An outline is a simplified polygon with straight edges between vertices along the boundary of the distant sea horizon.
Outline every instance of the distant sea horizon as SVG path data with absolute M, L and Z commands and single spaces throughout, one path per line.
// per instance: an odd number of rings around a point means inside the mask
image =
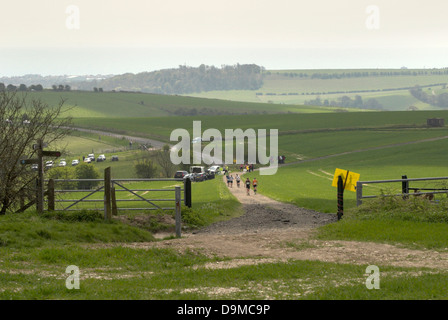
M 0 48 L 0 77 L 10 77 L 31 74 L 38 74 L 43 76 L 72 75 L 115 75 L 129 73 L 149 72 L 163 69 L 176 68 L 182 65 L 196 67 L 202 64 L 219 67 L 223 65 L 246 64 L 256 64 L 270 70 L 343 69 L 399 69 L 404 67 L 410 69 L 427 69 L 448 67 L 448 48 L 372 48 L 360 47 L 344 48 L 340 47 L 332 48 L 287 48 L 235 47 L 102 47 L 30 48 Z

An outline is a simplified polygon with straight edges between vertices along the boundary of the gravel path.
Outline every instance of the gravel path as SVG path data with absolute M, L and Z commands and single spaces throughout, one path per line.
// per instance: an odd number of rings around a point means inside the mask
M 448 269 L 448 251 L 439 252 L 434 250 L 416 250 L 388 244 L 369 242 L 350 241 L 316 240 L 313 236 L 317 227 L 330 223 L 337 222 L 336 214 L 325 214 L 276 201 L 260 194 L 247 196 L 243 187 L 238 188 L 234 185 L 230 190 L 243 205 L 245 212 L 242 216 L 226 221 L 216 223 L 197 231 L 182 234 L 182 238 L 166 240 L 150 243 L 123 244 L 135 248 L 157 247 L 162 248 L 171 248 L 181 252 L 188 250 L 197 251 L 212 257 L 216 256 L 232 258 L 228 265 L 235 267 L 241 263 L 254 264 L 264 261 L 312 260 L 363 265 L 386 265 L 406 267 L 424 267 L 444 271 Z M 248 258 L 257 258 L 252 261 Z
M 261 194 L 253 195 L 253 189 L 248 197 L 242 181 L 240 188 L 238 188 L 235 181 L 233 187 L 229 189 L 232 193 L 242 204 L 245 212 L 242 216 L 226 221 L 218 222 L 195 232 L 197 234 L 201 233 L 216 234 L 236 234 L 246 232 L 253 232 L 273 230 L 281 230 L 293 228 L 298 229 L 306 229 L 313 228 L 337 221 L 336 214 L 326 214 L 307 209 L 297 207 L 293 205 L 280 202 L 269 198 Z
M 182 234 L 182 238 L 145 243 L 123 243 L 114 245 L 138 248 L 170 248 L 180 251 L 190 250 L 197 251 L 207 255 L 234 258 L 229 263 L 233 268 L 242 263 L 247 264 L 254 264 L 264 261 L 309 260 L 366 265 L 388 265 L 406 267 L 423 267 L 436 269 L 444 271 L 448 270 L 448 250 L 441 252 L 433 250 L 415 250 L 387 244 L 353 241 L 334 241 L 316 240 L 312 237 L 316 227 L 336 222 L 336 214 L 325 214 L 276 201 L 260 194 L 247 196 L 243 185 L 238 189 L 235 182 L 233 188 L 229 189 L 242 204 L 245 212 L 242 216 L 226 221 L 216 223 L 200 230 Z M 378 147 L 364 149 L 312 159 L 308 159 L 282 165 L 285 166 L 358 152 L 387 148 L 403 145 L 446 139 L 448 136 L 439 137 Z M 164 144 L 153 140 L 135 137 L 124 136 L 135 141 L 142 139 L 146 143 L 150 143 L 158 149 Z M 251 261 L 247 258 L 258 258 Z

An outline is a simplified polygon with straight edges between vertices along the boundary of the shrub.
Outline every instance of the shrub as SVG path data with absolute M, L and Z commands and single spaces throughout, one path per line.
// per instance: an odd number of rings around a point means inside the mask
M 99 173 L 94 166 L 84 163 L 77 165 L 75 171 L 77 180 L 78 179 L 97 179 L 101 178 Z M 90 189 L 97 186 L 99 183 L 99 181 L 82 181 L 78 182 L 78 188 L 81 189 Z

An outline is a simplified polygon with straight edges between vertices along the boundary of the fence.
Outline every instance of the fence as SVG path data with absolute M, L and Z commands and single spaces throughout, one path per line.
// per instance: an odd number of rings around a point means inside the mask
M 407 176 L 402 176 L 402 179 L 388 180 L 361 181 L 358 181 L 356 187 L 356 194 L 357 206 L 360 206 L 362 203 L 362 199 L 376 198 L 381 196 L 377 195 L 363 195 L 363 186 L 367 186 L 372 184 L 395 183 L 401 183 L 402 192 L 398 194 L 380 195 L 386 197 L 398 196 L 402 196 L 403 198 L 407 198 L 411 195 L 415 196 L 424 195 L 444 194 L 448 193 L 448 188 L 436 188 L 416 187 L 410 187 L 409 181 L 410 182 L 437 181 L 448 180 L 448 177 L 417 178 L 408 179 Z M 409 193 L 410 189 L 415 191 L 413 193 Z
M 119 210 L 129 211 L 130 210 L 174 210 L 176 213 L 176 234 L 180 237 L 180 223 L 181 207 L 182 201 L 186 207 L 191 207 L 191 181 L 188 179 L 177 179 L 173 178 L 161 179 L 111 179 L 110 167 L 105 169 L 104 175 L 104 179 L 53 179 L 47 180 L 48 189 L 45 193 L 47 196 L 47 206 L 49 211 L 76 211 L 81 209 L 73 207 L 83 203 L 99 203 L 101 208 L 104 208 L 104 215 L 105 219 L 111 219 L 113 215 L 117 215 Z M 179 186 L 175 185 L 170 188 L 133 188 L 128 183 L 132 183 L 139 182 L 143 183 L 166 182 L 182 182 L 183 188 Z M 65 185 L 84 183 L 88 187 L 77 188 L 69 187 L 60 189 L 54 188 L 57 183 L 61 183 Z M 81 198 L 77 199 L 65 198 L 69 195 L 77 193 L 83 194 Z M 127 194 L 131 195 L 133 199 L 117 197 L 117 194 Z M 123 203 L 142 204 L 143 202 L 146 206 L 135 207 L 134 205 L 127 206 Z M 91 209 L 98 210 L 98 207 L 87 205 L 82 209 Z M 165 195 L 161 197 L 154 196 L 156 193 Z M 102 199 L 98 198 L 98 194 L 102 194 Z M 144 197 L 145 194 L 149 194 L 150 198 Z M 88 188 L 92 184 L 96 186 L 92 188 Z M 69 203 L 69 206 L 61 205 L 65 203 Z M 62 193 L 65 197 L 56 195 Z M 102 185 L 98 186 L 102 181 Z M 60 204 L 57 208 L 56 204 Z

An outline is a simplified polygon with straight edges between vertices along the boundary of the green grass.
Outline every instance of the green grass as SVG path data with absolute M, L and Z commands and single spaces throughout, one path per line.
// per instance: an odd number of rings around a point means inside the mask
M 359 173 L 361 181 L 395 179 L 401 179 L 401 175 L 406 175 L 410 178 L 415 178 L 448 176 L 446 168 L 446 158 L 444 150 L 446 146 L 446 140 L 406 145 L 337 156 L 315 161 L 299 163 L 294 165 L 279 168 L 276 174 L 271 176 L 258 176 L 259 182 L 259 192 L 280 201 L 290 202 L 300 206 L 323 212 L 336 212 L 336 188 L 332 187 L 333 176 L 336 168 L 348 170 Z M 365 187 L 363 191 L 366 195 L 373 194 L 380 194 L 382 190 L 393 187 L 401 188 L 400 185 L 379 185 Z M 349 208 L 356 206 L 356 194 L 347 190 L 344 194 L 344 207 Z M 434 184 L 427 183 L 425 187 L 434 187 Z M 259 175 L 255 171 L 248 176 Z M 421 184 L 414 185 L 411 182 L 411 186 L 421 186 Z
M 332 109 L 309 106 L 285 105 L 280 106 L 254 102 L 243 102 L 215 99 L 208 99 L 193 97 L 187 97 L 172 95 L 162 95 L 142 93 L 106 92 L 99 93 L 83 91 L 57 92 L 49 90 L 45 90 L 41 92 L 29 92 L 27 95 L 28 99 L 40 99 L 52 106 L 57 105 L 63 98 L 66 111 L 63 115 L 72 117 L 85 118 L 111 117 L 116 118 L 139 117 L 145 117 L 149 118 L 171 116 L 180 110 L 192 112 L 194 108 L 198 114 L 205 112 L 208 114 L 228 114 L 281 113 L 294 112 L 298 113 L 307 112 L 331 112 Z
M 422 86 L 448 82 L 448 76 L 442 75 L 423 74 L 429 70 L 414 70 L 423 73 L 418 75 L 382 76 L 359 77 L 336 79 L 312 79 L 311 74 L 318 73 L 338 74 L 349 72 L 392 72 L 397 70 L 271 70 L 265 76 L 264 83 L 262 87 L 254 92 L 249 90 L 215 91 L 196 93 L 192 96 L 213 99 L 224 99 L 238 101 L 273 103 L 280 105 L 284 103 L 302 105 L 308 100 L 314 100 L 319 96 L 323 102 L 326 98 L 331 101 L 345 95 L 352 97 L 359 94 L 365 101 L 371 98 L 375 98 L 384 106 L 385 110 L 407 110 L 410 105 L 417 106 L 420 110 L 437 108 L 420 102 L 413 97 L 407 89 L 390 90 L 418 85 Z M 285 76 L 285 74 L 307 74 L 310 76 L 305 78 Z M 431 90 L 441 90 L 442 86 L 433 86 Z M 349 91 L 367 91 L 351 93 Z M 327 92 L 339 92 L 332 94 Z
M 19 252 L 0 248 L 4 259 L 0 261 L 2 270 L 14 270 L 14 272 L 5 271 L 0 278 L 0 299 L 114 299 L 138 300 L 145 299 L 193 300 L 224 299 L 248 299 L 252 300 L 281 299 L 287 300 L 308 299 L 436 299 L 446 298 L 446 283 L 448 274 L 446 272 L 432 273 L 424 269 L 402 268 L 379 266 L 381 274 L 380 290 L 368 290 L 365 285 L 366 278 L 365 271 L 367 266 L 360 266 L 312 261 L 291 261 L 280 263 L 263 263 L 251 266 L 244 266 L 222 269 L 214 269 L 204 268 L 205 264 L 224 260 L 216 258 L 208 258 L 203 255 L 192 252 L 178 253 L 171 249 L 110 247 L 91 248 L 78 245 L 71 245 L 64 248 L 52 247 L 44 247 L 37 250 L 24 249 Z M 65 287 L 65 282 L 69 275 L 65 271 L 68 265 L 78 266 L 80 271 L 80 289 L 70 290 Z
M 372 128 L 409 127 L 426 127 L 426 119 L 431 118 L 446 118 L 448 111 L 424 111 L 408 112 L 360 112 L 313 114 L 292 114 L 258 115 L 224 116 L 215 117 L 211 116 L 185 117 L 145 118 L 134 118 L 116 119 L 112 118 L 82 119 L 74 119 L 75 126 L 111 131 L 146 137 L 151 137 L 168 142 L 171 133 L 174 129 L 181 128 L 188 130 L 191 135 L 193 128 L 193 121 L 201 121 L 202 130 L 213 128 L 217 129 L 224 135 L 225 129 L 240 128 L 244 130 L 249 128 L 256 129 L 278 129 L 280 134 L 297 133 L 311 131 L 317 131 L 330 132 L 335 129 Z
M 154 239 L 151 233 L 123 224 L 116 222 L 106 222 L 98 212 L 84 212 L 68 213 L 66 212 L 62 215 L 50 214 L 38 215 L 34 212 L 20 214 L 11 214 L 1 217 L 0 232 L 0 246 L 6 248 L 35 248 L 49 245 L 58 246 L 62 246 L 77 243 L 105 243 L 143 241 L 153 241 Z
M 0 216 L 0 295 L 1 299 L 278 299 L 447 299 L 448 272 L 417 268 L 398 268 L 381 265 L 381 290 L 368 290 L 365 286 L 365 266 L 311 261 L 288 261 L 218 269 L 203 268 L 208 263 L 224 262 L 228 260 L 187 250 L 182 252 L 150 247 L 155 240 L 152 233 L 167 227 L 157 220 L 142 222 L 139 228 L 135 227 L 140 218 L 150 214 L 128 213 L 126 223 L 122 222 L 124 211 L 113 222 L 104 222 L 101 213 L 52 213 L 41 216 L 29 212 L 25 214 Z M 447 135 L 446 129 L 425 129 L 426 118 L 446 117 L 446 111 L 420 111 L 416 112 L 390 112 L 221 116 L 151 118 L 155 113 L 145 118 L 76 118 L 76 124 L 167 139 L 174 128 L 192 128 L 192 120 L 203 120 L 203 128 L 217 128 L 223 132 L 227 128 L 280 129 L 279 148 L 287 154 L 289 162 L 300 156 L 310 158 L 368 147 L 374 147 Z M 347 169 L 361 174 L 361 180 L 398 179 L 405 174 L 410 178 L 440 176 L 448 176 L 446 169 L 446 140 L 361 152 L 283 167 L 273 176 L 260 176 L 252 172 L 249 177 L 258 176 L 259 192 L 278 200 L 332 214 L 336 212 L 336 189 L 330 185 L 335 168 Z M 372 241 L 422 249 L 445 251 L 448 246 L 445 202 L 432 205 L 416 201 L 376 203 L 366 200 L 362 207 L 356 208 L 354 193 L 346 191 L 344 195 L 345 213 L 341 221 L 319 228 L 315 238 L 322 240 Z M 225 186 L 221 179 L 192 184 L 193 209 L 182 208 L 184 226 L 195 228 L 243 214 L 242 207 Z M 139 156 L 137 151 L 120 152 L 120 162 L 94 163 L 99 171 L 110 165 L 114 177 L 132 177 L 132 164 Z M 66 268 L 69 264 L 79 266 L 81 273 L 81 290 L 69 290 L 65 288 Z M 100 141 L 93 136 L 82 135 L 73 140 L 72 149 L 80 154 L 89 153 L 92 146 Z M 365 194 L 377 194 L 401 187 L 400 186 L 365 186 Z M 296 244 L 290 241 L 283 244 L 290 250 L 314 249 L 311 243 Z M 109 116 L 104 107 L 95 107 L 92 114 Z M 102 139 L 101 143 L 119 148 L 120 141 Z M 131 102 L 137 105 L 141 97 L 136 94 Z M 133 188 L 145 188 L 144 183 L 134 183 Z M 163 183 L 155 183 L 154 187 L 164 187 Z M 102 200 L 102 194 L 96 194 L 95 198 Z

